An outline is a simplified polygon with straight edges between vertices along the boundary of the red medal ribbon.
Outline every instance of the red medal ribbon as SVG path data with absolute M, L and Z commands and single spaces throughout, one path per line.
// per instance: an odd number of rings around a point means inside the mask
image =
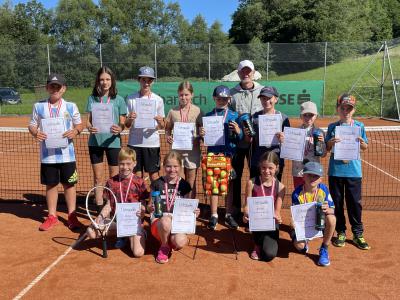
M 179 177 L 176 183 L 176 185 L 173 193 L 170 199 L 168 189 L 168 183 L 166 180 L 164 186 L 165 195 L 166 199 L 167 211 L 170 212 L 171 207 L 172 207 L 176 197 L 180 180 L 182 179 Z
M 228 109 L 225 109 L 225 111 L 223 119 L 223 124 L 224 124 L 228 113 Z M 214 109 L 215 115 L 216 116 L 218 116 L 216 109 Z
M 180 112 L 181 122 L 188 122 L 189 118 L 187 117 L 189 117 L 189 113 L 190 111 L 191 105 L 189 104 L 188 110 L 186 114 L 183 113 L 183 109 L 180 108 Z
M 271 192 L 269 196 L 270 196 L 274 197 L 275 181 L 275 179 L 273 179 L 271 188 Z M 261 180 L 261 175 L 259 178 L 261 184 L 261 188 L 263 196 L 264 197 L 266 197 L 265 190 L 264 191 L 264 186 Z
M 110 98 L 111 100 L 110 96 L 108 96 L 106 104 L 109 104 L 110 102 Z M 103 97 L 100 97 L 100 103 L 103 103 Z
M 126 202 L 129 194 L 129 190 L 132 182 L 133 176 L 133 174 L 131 174 L 131 175 L 128 186 L 126 193 L 125 198 L 123 197 L 122 186 L 122 180 L 120 176 L 119 175 L 120 182 L 119 180 L 120 192 L 120 197 L 121 203 L 122 203 Z
M 307 199 L 305 189 L 304 191 L 304 187 L 303 185 L 303 189 L 302 191 L 304 204 L 307 203 Z M 313 197 L 313 201 L 311 202 L 315 202 L 315 200 L 316 200 L 319 188 L 317 187 L 316 192 L 315 190 Z
M 57 106 L 57 109 L 55 117 L 57 118 L 59 115 L 59 114 L 61 107 L 62 103 L 62 99 L 60 99 Z M 53 113 L 52 106 L 49 100 L 48 102 L 48 106 L 50 118 L 53 118 Z

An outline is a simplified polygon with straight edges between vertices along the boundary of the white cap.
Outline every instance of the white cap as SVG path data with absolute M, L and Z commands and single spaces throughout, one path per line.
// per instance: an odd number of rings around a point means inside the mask
M 300 112 L 301 116 L 302 114 L 311 113 L 315 115 L 318 115 L 318 112 L 316 104 L 310 101 L 309 101 L 302 103 L 300 107 Z
M 253 62 L 252 62 L 249 60 L 244 60 L 240 62 L 237 69 L 239 71 L 243 69 L 244 67 L 248 67 L 249 68 L 253 71 L 255 70 Z

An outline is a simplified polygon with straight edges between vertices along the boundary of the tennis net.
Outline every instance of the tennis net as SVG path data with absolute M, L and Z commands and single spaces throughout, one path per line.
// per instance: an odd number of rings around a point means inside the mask
M 400 210 L 400 126 L 366 127 L 369 143 L 369 149 L 362 154 L 363 176 L 363 184 L 362 195 L 364 208 L 375 210 Z M 0 178 L 1 182 L 0 191 L 0 201 L 45 201 L 45 187 L 40 184 L 39 144 L 31 136 L 26 128 L 0 127 L 0 138 L 2 142 L 0 148 Z M 77 185 L 78 200 L 82 200 L 87 191 L 93 186 L 93 176 L 89 158 L 87 142 L 90 135 L 85 131 L 74 140 L 77 159 L 77 165 L 79 176 L 79 181 Z M 287 194 L 284 201 L 284 206 L 288 207 L 290 203 L 290 195 L 293 190 L 291 171 L 291 162 L 287 161 L 284 171 L 283 183 L 287 188 Z M 198 169 L 197 196 L 202 203 L 206 202 L 201 181 L 201 170 Z M 161 158 L 169 151 L 169 146 L 165 140 L 165 135 L 161 134 Z M 246 166 L 242 180 L 242 194 L 244 191 L 245 183 L 248 179 L 249 173 Z M 126 145 L 128 136 L 126 130 L 122 135 L 123 145 Z M 321 159 L 326 172 L 328 161 L 328 157 Z M 323 182 L 327 183 L 327 177 L 324 177 Z M 62 188 L 60 187 L 60 195 L 62 199 Z M 108 174 L 106 165 L 103 170 Z

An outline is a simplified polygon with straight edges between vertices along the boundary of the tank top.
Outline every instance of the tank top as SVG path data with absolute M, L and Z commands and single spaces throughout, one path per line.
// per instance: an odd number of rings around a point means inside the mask
M 266 196 L 273 196 L 275 202 L 279 189 L 279 181 L 276 179 L 275 178 L 274 184 L 269 187 L 267 187 L 263 185 L 262 184 L 259 176 L 258 176 L 254 178 L 253 182 L 252 197 L 261 197 L 265 195 Z M 274 195 L 271 195 L 272 191 L 273 189 L 274 191 Z M 263 192 L 262 188 L 263 190 L 264 188 L 264 194 Z M 274 190 L 273 188 L 274 186 Z

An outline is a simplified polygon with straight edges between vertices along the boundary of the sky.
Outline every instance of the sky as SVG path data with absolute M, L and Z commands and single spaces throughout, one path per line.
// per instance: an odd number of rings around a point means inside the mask
M 232 23 L 231 17 L 237 8 L 239 1 L 237 0 L 162 0 L 167 3 L 172 2 L 178 2 L 180 5 L 183 14 L 187 20 L 192 21 L 196 15 L 201 14 L 205 19 L 208 25 L 211 26 L 214 21 L 218 20 L 223 26 L 222 30 L 227 33 L 228 33 Z M 47 8 L 52 8 L 56 6 L 57 1 L 45 0 L 37 0 L 40 2 Z M 12 0 L 12 4 L 24 3 L 29 2 L 26 0 Z

